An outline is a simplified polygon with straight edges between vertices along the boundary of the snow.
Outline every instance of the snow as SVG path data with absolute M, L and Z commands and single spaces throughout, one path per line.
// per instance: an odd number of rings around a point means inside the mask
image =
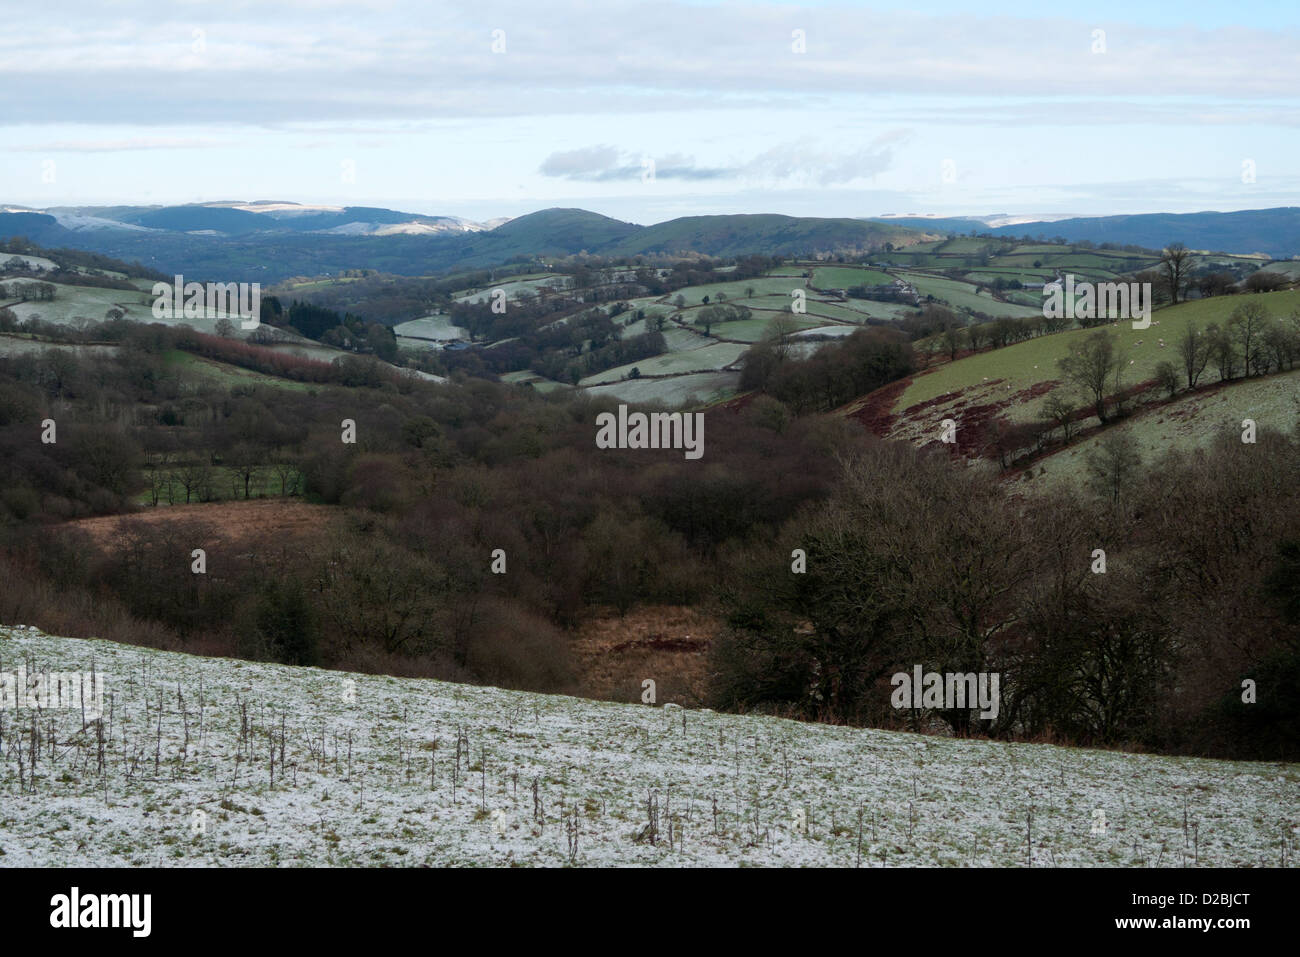
M 64 212 L 58 212 L 50 211 L 48 214 L 54 217 L 57 223 L 67 229 L 77 231 L 100 230 L 106 229 L 123 230 L 138 232 L 158 232 L 163 231 L 152 228 L 101 217 Z
M 229 204 L 229 208 L 259 213 L 278 213 L 290 216 L 295 215 L 308 215 L 323 212 L 340 212 L 345 208 L 341 206 L 318 204 L 304 204 L 289 202 L 253 202 L 249 203 L 237 203 Z M 206 205 L 215 206 L 222 206 L 227 204 L 214 203 Z
M 15 258 L 25 263 L 27 268 L 37 271 L 50 271 L 57 268 L 57 263 L 47 258 L 23 254 L 13 254 L 5 252 L 0 252 L 0 274 L 6 273 L 4 266 L 11 260 Z
M 101 641 L 57 638 L 23 626 L 0 627 L 0 670 L 101 671 L 106 677 L 105 723 L 83 726 L 80 710 L 43 710 L 34 784 L 20 784 L 19 753 L 29 783 L 32 712 L 21 709 L 0 714 L 0 863 L 6 866 L 495 865 L 856 865 L 858 810 L 863 811 L 861 865 L 1018 865 L 1026 862 L 1026 816 L 1032 807 L 1033 865 L 1139 865 L 1276 866 L 1282 841 L 1296 842 L 1300 765 L 1237 763 L 946 738 L 801 723 L 773 718 L 593 701 L 444 683 L 188 656 Z M 658 803 L 660 827 L 654 845 L 645 839 L 648 798 Z M 107 735 L 103 775 L 98 772 L 96 731 Z M 452 794 L 457 734 L 467 741 Z M 576 813 L 577 851 L 570 854 L 570 827 Z M 1106 817 L 1104 833 L 1093 834 L 1098 810 Z M 534 815 L 533 782 L 543 807 Z M 284 763 L 277 754 L 283 726 Z
M 356 221 L 317 231 L 326 234 L 357 236 L 418 235 L 427 235 L 484 231 L 485 227 L 478 224 L 453 218 L 441 218 L 435 222 L 426 222 L 412 221 L 394 224 Z

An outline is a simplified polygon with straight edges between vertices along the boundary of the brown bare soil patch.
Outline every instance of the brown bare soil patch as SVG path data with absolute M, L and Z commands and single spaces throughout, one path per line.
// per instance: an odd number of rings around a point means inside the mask
M 846 416 L 858 420 L 874 435 L 882 438 L 887 437 L 895 421 L 892 411 L 894 405 L 914 379 L 908 377 L 889 384 L 872 392 L 846 411 Z
M 211 527 L 218 539 L 231 544 L 238 544 L 271 537 L 282 542 L 301 538 L 325 528 L 339 512 L 329 506 L 286 499 L 260 499 L 255 500 L 152 507 L 134 513 L 90 518 L 66 523 L 64 527 L 80 529 L 88 534 L 99 547 L 111 546 L 123 530 L 138 525 L 199 522 Z
M 631 610 L 624 618 L 611 609 L 599 612 L 579 626 L 571 646 L 578 665 L 580 693 L 590 698 L 639 703 L 642 699 L 642 683 L 646 678 L 656 681 L 656 704 L 673 703 L 695 707 L 704 702 L 707 673 L 707 649 L 722 628 L 722 621 L 694 608 L 679 606 L 649 606 Z

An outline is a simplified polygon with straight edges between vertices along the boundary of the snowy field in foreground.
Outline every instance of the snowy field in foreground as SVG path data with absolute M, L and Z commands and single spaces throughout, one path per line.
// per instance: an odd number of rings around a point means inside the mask
M 106 675 L 105 722 L 83 726 L 80 710 L 39 711 L 34 781 L 31 757 L 32 711 L 8 710 L 0 718 L 0 866 L 37 865 L 643 865 L 856 865 L 861 811 L 861 865 L 1020 865 L 1048 866 L 1141 865 L 1276 866 L 1297 842 L 1300 765 L 1237 763 L 959 740 L 570 698 L 181 655 L 0 626 L 0 670 L 98 671 Z M 652 802 L 659 816 L 653 844 L 648 823 Z M 99 726 L 106 736 L 100 774 Z M 1032 808 L 1032 852 L 1026 844 Z

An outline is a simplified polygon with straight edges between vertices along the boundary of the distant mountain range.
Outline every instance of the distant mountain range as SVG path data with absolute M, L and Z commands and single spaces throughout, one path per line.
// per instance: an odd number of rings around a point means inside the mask
M 478 223 L 453 217 L 425 216 L 381 208 L 307 206 L 284 202 L 260 201 L 157 207 L 55 207 L 40 211 L 0 205 L 0 237 L 23 236 L 43 246 L 86 249 L 167 272 L 179 272 L 198 277 L 270 282 L 294 276 L 322 275 L 360 267 L 401 274 L 425 274 L 582 253 L 613 255 L 698 253 L 723 257 L 747 254 L 809 255 L 820 252 L 876 250 L 891 241 L 901 245 L 936 238 L 939 234 L 860 219 L 805 218 L 774 215 L 700 216 L 641 226 L 580 209 L 547 209 L 512 219 Z
M 914 228 L 965 234 L 971 231 L 1016 237 L 1062 237 L 1069 241 L 1085 240 L 1160 249 L 1174 242 L 1181 242 L 1189 248 L 1237 254 L 1263 253 L 1275 258 L 1289 258 L 1300 254 L 1300 206 L 1230 212 L 1160 213 L 1015 221 L 1020 217 L 1000 216 L 940 218 L 922 217 L 880 217 L 874 221 Z
M 516 218 L 477 222 L 449 216 L 430 216 L 382 208 L 309 205 L 278 201 L 229 201 L 175 206 L 60 207 L 40 210 L 0 205 L 0 237 L 23 236 L 43 246 L 85 249 L 170 273 L 179 272 L 202 278 L 271 282 L 294 276 L 314 276 L 363 267 L 412 276 L 583 253 L 616 256 L 643 254 L 768 255 L 807 256 L 819 253 L 872 252 L 891 242 L 899 246 L 968 232 L 1106 242 L 1157 249 L 1177 240 L 1191 248 L 1236 253 L 1264 253 L 1278 259 L 1300 255 L 1300 207 L 1222 213 L 1148 214 L 1021 221 L 1024 216 L 831 218 L 793 217 L 774 214 L 691 216 L 643 227 L 581 209 L 549 208 Z
M 100 230 L 163 231 L 235 237 L 267 232 L 328 233 L 347 235 L 431 234 L 477 232 L 491 229 L 507 220 L 478 223 L 455 217 L 429 216 L 373 207 L 339 207 L 264 200 L 252 202 L 233 201 L 173 206 L 61 207 L 36 210 L 10 206 L 0 208 L 4 213 L 42 213 L 52 216 L 59 226 L 74 231 Z

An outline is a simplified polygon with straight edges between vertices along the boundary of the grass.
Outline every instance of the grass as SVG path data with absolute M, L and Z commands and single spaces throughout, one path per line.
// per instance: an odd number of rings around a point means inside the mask
M 466 329 L 454 325 L 450 317 L 443 315 L 434 315 L 406 321 L 393 327 L 395 334 L 400 338 L 413 338 L 442 341 L 451 341 L 468 337 L 469 333 Z
M 789 301 L 792 288 L 803 288 L 804 282 L 802 278 L 795 279 L 762 277 L 756 277 L 751 279 L 716 283 L 685 287 L 670 294 L 667 298 L 668 303 L 675 302 L 678 295 L 682 296 L 688 306 L 701 305 L 704 297 L 708 295 L 711 304 L 716 304 L 718 292 L 725 293 L 727 301 L 737 304 L 749 304 L 746 294 L 748 289 L 753 288 L 755 298 L 768 295 L 782 295 Z
M 594 395 L 611 396 L 628 403 L 660 403 L 672 407 L 684 405 L 692 407 L 703 404 L 709 404 L 730 397 L 736 393 L 739 380 L 739 372 L 702 372 L 670 376 L 662 379 L 633 379 L 588 387 L 587 391 Z
M 1295 764 L 1218 761 L 941 737 L 795 722 L 770 717 L 604 702 L 444 683 L 194 656 L 92 640 L 58 638 L 20 627 L 0 627 L 0 659 L 38 669 L 100 672 L 114 704 L 100 774 L 95 733 L 75 708 L 47 709 L 40 728 L 61 744 L 19 777 L 18 747 L 6 748 L 0 763 L 5 792 L 3 841 L 6 866 L 654 866 L 1024 866 L 1026 816 L 1033 807 L 1033 866 L 1182 866 L 1231 867 L 1276 866 L 1282 841 L 1294 842 L 1293 812 L 1300 770 Z M 654 843 L 646 839 L 647 799 L 654 795 L 661 813 Z M 576 810 L 581 834 L 572 856 L 562 814 Z M 8 731 L 20 746 L 27 731 L 15 720 Z M 1104 811 L 1106 828 L 1093 834 L 1096 810 Z M 468 755 L 458 757 L 454 741 L 468 738 Z M 1195 853 L 1185 821 L 1197 827 Z
M 524 291 L 535 295 L 539 288 L 556 282 L 567 283 L 568 277 L 558 274 L 545 274 L 528 278 L 511 277 L 500 282 L 455 294 L 453 298 L 459 302 L 489 301 L 493 290 L 502 289 L 508 299 L 515 299 Z
M 1041 314 L 1041 309 L 997 301 L 987 294 L 976 294 L 974 285 L 965 282 L 918 272 L 900 272 L 899 276 L 912 283 L 923 298 L 930 295 L 956 309 L 982 312 L 995 317 L 1022 317 Z
M 580 385 L 585 386 L 601 384 L 619 380 L 628 376 L 633 368 L 638 368 L 643 376 L 698 372 L 719 370 L 735 362 L 747 347 L 743 344 L 729 343 L 717 343 L 690 350 L 668 353 L 613 368 L 581 380 Z
M 7 356 L 27 354 L 38 354 L 48 349 L 65 350 L 70 351 L 80 356 L 91 355 L 112 355 L 117 352 L 118 346 L 112 345 L 87 345 L 56 343 L 31 338 L 25 334 L 18 333 L 10 334 L 0 334 L 0 356 Z
M 1002 397 L 1006 391 L 1014 393 L 1040 383 L 1061 379 L 1056 361 L 1069 354 L 1069 349 L 1097 330 L 1075 329 L 980 353 L 940 366 L 928 373 L 916 376 L 893 406 L 895 413 L 945 394 L 976 390 L 960 398 L 978 401 Z M 1300 291 L 1286 291 L 1249 296 L 1229 296 L 1195 301 L 1154 311 L 1150 329 L 1134 330 L 1129 320 L 1099 327 L 1118 336 L 1118 350 L 1128 364 L 1122 381 L 1129 386 L 1154 378 L 1155 365 L 1164 360 L 1179 364 L 1175 343 L 1190 322 L 1203 329 L 1211 322 L 1224 323 L 1235 308 L 1247 301 L 1260 303 L 1275 316 L 1288 315 L 1300 308 Z M 1036 417 L 1045 400 L 1046 396 L 1015 405 L 1008 411 L 1011 419 L 1025 422 Z M 925 410 L 927 419 L 941 418 L 946 405 Z M 1004 380 L 995 388 L 984 384 L 986 380 Z M 1214 380 L 1213 368 L 1206 371 L 1206 380 Z M 1163 337 L 1166 346 L 1158 346 Z
M 223 466 L 215 466 L 213 470 L 212 492 L 214 501 L 245 501 L 242 478 L 238 478 Z M 281 498 L 281 482 L 268 463 L 260 467 L 249 483 L 249 499 Z M 166 508 L 173 504 L 185 504 L 185 490 L 179 482 L 170 482 L 172 496 L 169 500 L 166 486 L 160 489 L 157 507 Z M 154 506 L 152 489 L 145 489 L 136 496 L 135 501 L 137 505 Z M 300 471 L 294 470 L 297 488 L 302 489 L 303 476 Z M 198 502 L 197 494 L 192 491 L 191 502 Z
M 181 321 L 155 319 L 152 314 L 153 297 L 146 292 L 134 292 L 129 290 L 55 284 L 54 300 L 45 302 L 30 301 L 10 307 L 20 320 L 26 320 L 35 314 L 45 321 L 60 324 L 71 324 L 75 318 L 86 318 L 97 322 L 105 319 L 106 312 L 114 307 L 123 309 L 126 318 L 147 323 L 158 321 L 177 326 Z M 215 320 L 189 319 L 184 321 L 201 331 L 210 332 L 215 331 Z
M 713 334 L 729 340 L 737 340 L 749 343 L 757 342 L 766 335 L 776 316 L 766 313 L 761 313 L 752 319 L 727 323 L 713 327 Z M 824 324 L 818 316 L 786 316 L 798 330 L 806 329 Z
M 1169 449 L 1188 450 L 1207 447 L 1219 433 L 1226 432 L 1238 437 L 1242 434 L 1242 421 L 1247 418 L 1254 420 L 1258 429 L 1269 428 L 1288 433 L 1300 426 L 1300 370 L 1231 383 L 1223 387 L 1180 393 L 1175 402 L 1153 406 L 1104 430 L 1098 430 L 1035 465 L 1035 487 L 1057 487 L 1064 483 L 1079 483 L 1084 479 L 1087 456 L 1107 436 L 1115 432 L 1133 435 L 1145 466 L 1150 467 Z
M 858 285 L 879 285 L 892 283 L 893 277 L 874 269 L 857 267 L 817 267 L 813 272 L 811 283 L 816 288 L 847 288 Z
M 185 375 L 196 377 L 224 388 L 239 386 L 257 385 L 310 393 L 323 387 L 317 383 L 300 382 L 268 375 L 178 350 L 173 350 L 164 355 L 165 364 L 181 373 L 183 379 Z

